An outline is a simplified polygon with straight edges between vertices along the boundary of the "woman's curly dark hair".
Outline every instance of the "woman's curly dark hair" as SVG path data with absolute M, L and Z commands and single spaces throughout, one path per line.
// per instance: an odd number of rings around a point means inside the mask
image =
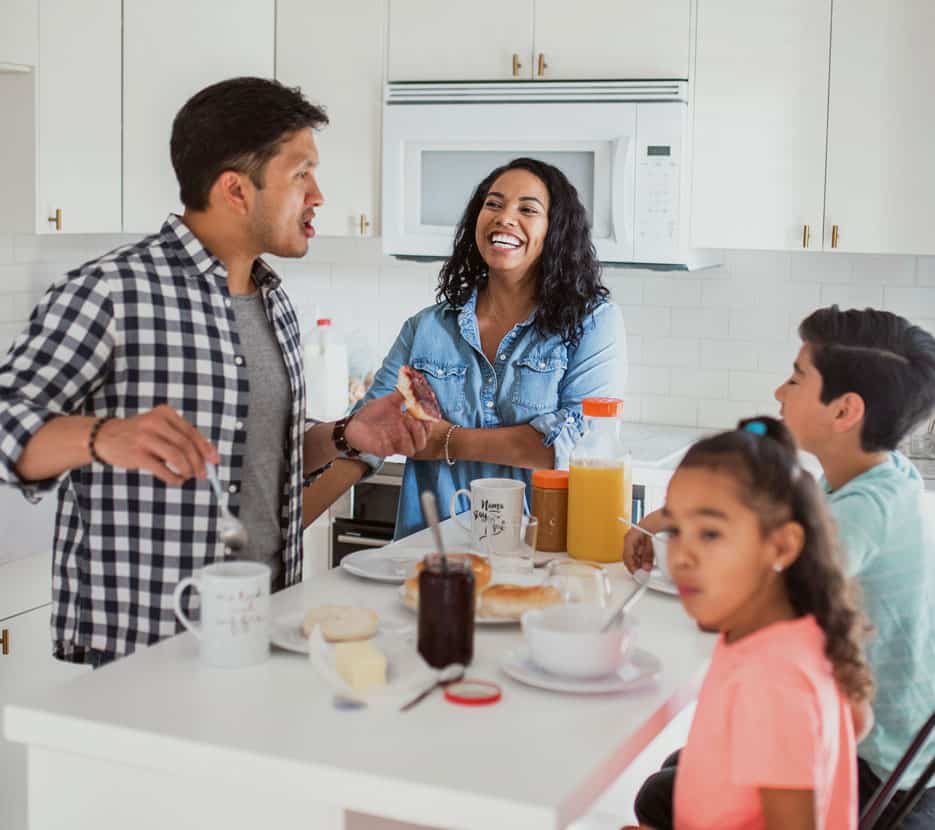
M 802 525 L 805 537 L 802 552 L 782 576 L 792 607 L 801 616 L 812 613 L 825 635 L 825 653 L 832 665 L 837 685 L 847 698 L 858 702 L 869 699 L 873 692 L 873 677 L 863 655 L 861 642 L 868 628 L 857 608 L 855 587 L 844 575 L 832 520 L 815 480 L 798 462 L 796 447 L 790 432 L 780 421 L 764 416 L 740 421 L 736 430 L 718 434 L 692 445 L 679 467 L 701 467 L 726 472 L 737 480 L 740 499 L 759 516 L 762 532 L 767 533 L 790 520 Z M 743 429 L 752 422 L 759 422 L 767 431 L 762 435 Z
M 506 171 L 520 169 L 529 171 L 541 180 L 549 192 L 548 228 L 541 257 L 541 267 L 537 287 L 535 325 L 544 336 L 558 334 L 567 345 L 576 345 L 580 339 L 586 317 L 609 296 L 609 291 L 601 282 L 601 269 L 591 237 L 587 214 L 573 185 L 557 167 L 535 159 L 523 157 L 515 159 L 491 172 L 478 186 L 468 203 L 455 233 L 453 252 L 440 271 L 437 300 L 446 300 L 454 306 L 463 306 L 475 288 L 483 288 L 487 280 L 487 263 L 482 259 L 475 240 L 475 229 L 482 206 L 494 181 Z

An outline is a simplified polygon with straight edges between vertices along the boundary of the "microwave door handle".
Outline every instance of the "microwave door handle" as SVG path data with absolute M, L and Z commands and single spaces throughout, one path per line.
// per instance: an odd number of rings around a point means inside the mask
M 613 142 L 612 161 L 612 182 L 610 199 L 611 222 L 615 243 L 620 244 L 624 237 L 624 228 L 628 227 L 628 218 L 626 214 L 628 206 L 626 198 L 617 198 L 625 194 L 626 160 L 630 138 L 626 136 L 616 138 Z

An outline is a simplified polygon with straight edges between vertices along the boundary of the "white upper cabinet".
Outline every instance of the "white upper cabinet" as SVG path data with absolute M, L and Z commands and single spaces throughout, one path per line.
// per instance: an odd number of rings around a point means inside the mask
M 468 81 L 524 79 L 532 78 L 533 0 L 518 0 L 508 3 L 497 0 L 475 0 L 469 3 L 442 3 L 435 0 L 389 0 L 388 55 L 388 76 L 391 81 L 463 80 Z
M 567 0 L 535 0 L 535 12 L 533 70 L 535 77 L 547 80 L 626 79 L 688 79 L 691 0 L 582 0 L 571 8 Z
M 121 0 L 40 0 L 39 66 L 37 70 L 36 129 L 36 229 L 38 233 L 116 233 L 121 231 Z
M 827 248 L 834 227 L 836 248 L 844 251 L 911 254 L 935 254 L 935 155 L 931 152 L 935 130 L 935 98 L 930 94 L 935 68 L 932 34 L 935 29 L 935 4 L 929 0 L 850 0 L 833 4 L 825 241 Z
M 738 0 L 698 0 L 697 36 L 693 86 L 694 101 L 691 242 L 696 247 L 774 249 L 821 248 L 831 0 L 784 0 L 767 4 Z
M 37 63 L 38 38 L 37 25 L 39 0 L 0 0 L 0 71 L 13 71 L 27 69 Z
M 277 9 L 276 78 L 288 86 L 299 86 L 308 99 L 326 109 L 330 123 L 315 136 L 321 157 L 317 177 L 326 202 L 318 209 L 315 224 L 317 234 L 335 236 L 371 236 L 379 233 L 382 88 L 384 71 L 384 35 L 386 8 L 384 0 L 346 0 L 341 4 L 320 0 L 278 0 Z
M 571 8 L 566 0 L 520 0 L 510 3 L 481 0 L 468 4 L 444 4 L 431 0 L 389 0 L 388 77 L 392 81 L 570 80 L 656 78 L 687 78 L 691 0 L 655 0 L 649 3 L 632 0 L 580 0 Z
M 257 76 L 269 78 L 274 76 L 275 0 L 163 0 L 157 4 L 146 0 L 124 0 L 124 168 L 123 175 L 124 231 L 138 233 L 157 232 L 170 211 L 181 211 L 178 187 L 170 161 L 169 144 L 174 115 L 195 92 L 215 82 L 238 76 Z M 313 37 L 307 47 L 310 52 L 319 46 Z

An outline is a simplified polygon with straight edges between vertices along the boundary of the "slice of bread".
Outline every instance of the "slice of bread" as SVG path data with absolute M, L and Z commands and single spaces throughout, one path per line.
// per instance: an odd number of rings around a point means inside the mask
M 319 625 L 325 640 L 331 642 L 342 642 L 368 639 L 376 633 L 379 621 L 377 614 L 372 609 L 341 605 L 324 605 L 310 609 L 304 619 L 302 628 L 305 638 L 309 637 L 315 625 Z

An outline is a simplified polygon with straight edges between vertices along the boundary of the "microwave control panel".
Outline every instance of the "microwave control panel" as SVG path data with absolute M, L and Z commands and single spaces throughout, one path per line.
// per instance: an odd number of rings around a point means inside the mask
M 635 259 L 639 261 L 664 263 L 675 261 L 680 242 L 679 221 L 681 192 L 683 123 L 685 116 L 685 108 L 642 102 L 638 107 L 637 123 L 635 208 Z

